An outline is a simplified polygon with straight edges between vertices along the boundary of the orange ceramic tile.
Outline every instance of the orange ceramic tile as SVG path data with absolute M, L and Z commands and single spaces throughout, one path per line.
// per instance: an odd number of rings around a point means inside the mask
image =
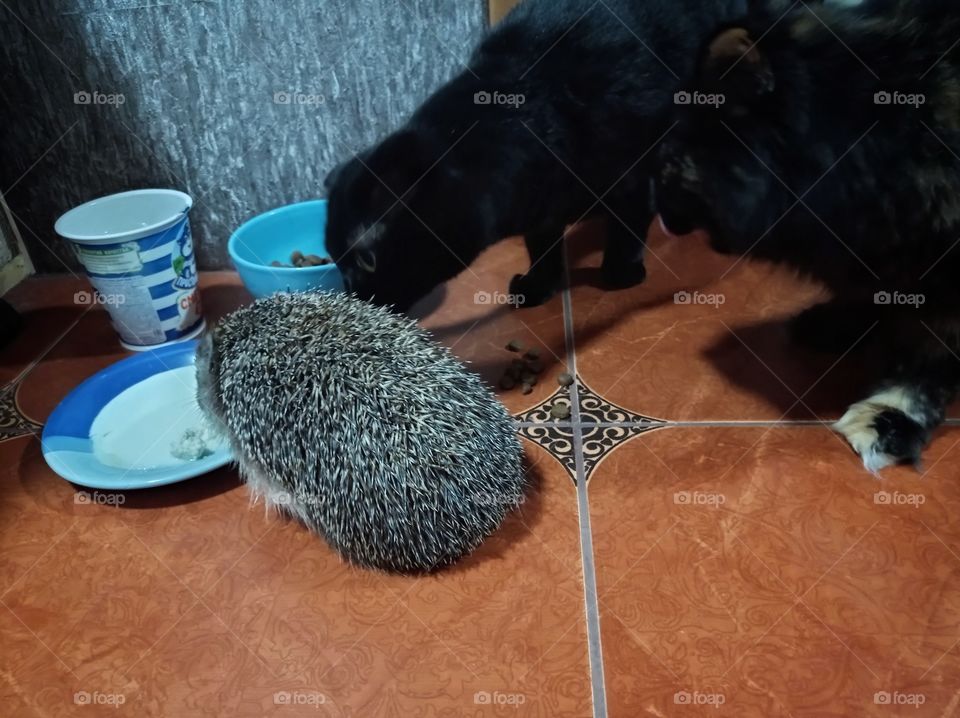
M 416 305 L 412 312 L 440 343 L 452 348 L 453 353 L 484 378 L 512 413 L 520 414 L 539 404 L 558 390 L 557 376 L 567 371 L 562 296 L 558 294 L 542 306 L 520 309 L 501 303 L 506 296 L 511 277 L 526 272 L 529 260 L 521 239 L 515 238 L 500 243 L 488 250 L 468 269 Z M 523 396 L 519 386 L 509 391 L 498 387 L 503 372 L 518 355 L 504 349 L 511 340 L 518 340 L 526 349 L 537 348 L 544 368 L 531 394 Z
M 618 293 L 596 289 L 597 238 L 588 226 L 570 243 L 574 314 L 584 427 L 539 425 L 547 412 L 530 413 L 522 434 L 552 452 L 526 444 L 539 489 L 474 555 L 439 575 L 417 578 L 383 575 L 346 566 L 325 543 L 294 522 L 252 508 L 233 468 L 182 484 L 113 496 L 113 504 L 78 500 L 78 491 L 49 472 L 31 435 L 0 442 L 0 630 L 0 699 L 7 715 L 168 716 L 472 716 L 592 716 L 575 474 L 581 457 L 590 499 L 609 715 L 727 715 L 748 716 L 947 715 L 956 708 L 960 675 L 960 530 L 955 525 L 960 432 L 941 430 L 926 457 L 926 474 L 897 468 L 876 482 L 839 438 L 820 427 L 663 427 L 655 423 L 604 425 L 628 412 L 676 420 L 766 420 L 834 415 L 859 394 L 860 366 L 801 352 L 787 340 L 782 321 L 822 295 L 784 270 L 714 255 L 700 238 L 654 238 L 648 284 Z M 519 415 L 554 399 L 566 359 L 562 298 L 518 312 L 493 300 L 528 263 L 520 240 L 495 247 L 415 310 L 426 326 L 494 386 L 514 355 L 503 348 L 512 339 L 541 349 L 544 371 L 533 393 L 499 392 L 509 409 Z M 38 423 L 76 383 L 124 355 L 102 308 L 81 316 L 72 309 L 76 281 L 36 280 L 42 291 L 17 290 L 14 297 L 25 313 L 68 309 L 57 321 L 80 319 L 58 344 L 43 333 L 14 348 L 5 376 L 15 376 L 48 350 L 19 386 L 18 407 Z M 233 272 L 203 275 L 205 315 L 212 320 L 251 300 Z M 674 303 L 677 290 L 723 295 L 722 306 Z
M 78 302 L 75 295 L 79 292 L 84 292 L 83 297 L 88 297 L 87 291 L 89 287 L 85 280 L 65 275 L 29 278 L 3 297 L 21 314 L 23 322 L 22 330 L 13 341 L 0 349 L 0 387 L 14 380 L 27 369 L 87 312 L 103 312 L 102 307 L 93 307 L 88 303 Z
M 28 572 L 31 567 L 64 538 L 77 521 L 73 508 L 74 489 L 47 469 L 40 454 L 39 441 L 28 435 L 0 442 L 0 493 L 3 497 L 0 525 L 0 595 L 7 591 Z
M 116 518 L 100 512 L 94 517 L 79 519 L 58 546 L 43 556 L 4 595 L 4 604 L 82 683 L 92 687 L 126 685 L 124 670 L 150 648 L 195 600 L 193 594 Z
M 3 676 L 0 680 L 0 700 L 3 706 L 3 714 L 17 718 L 44 718 L 76 715 L 77 705 L 74 700 L 74 683 L 77 679 L 66 665 L 62 663 L 46 648 L 32 631 L 0 601 L 0 634 L 3 638 L 0 660 Z
M 149 490 L 105 493 L 74 486 L 54 474 L 44 462 L 37 438 L 24 436 L 0 444 L 0 465 L 8 466 L 0 474 L 0 483 L 9 517 L 0 528 L 0 593 L 22 577 L 35 561 L 66 537 L 69 529 L 91 521 L 120 524 L 166 568 L 193 591 L 200 593 L 221 576 L 270 526 L 262 511 L 249 511 L 249 497 L 233 467 L 226 467 L 190 481 Z
M 789 339 L 785 323 L 792 315 L 826 298 L 819 286 L 798 279 L 790 270 L 765 263 L 719 255 L 710 249 L 704 235 L 667 239 L 655 228 L 651 229 L 647 280 L 640 286 L 620 291 L 605 291 L 597 286 L 601 257 L 597 227 L 585 224 L 570 237 L 572 299 L 578 373 L 592 390 L 614 403 L 642 415 L 678 421 L 759 420 L 835 418 L 868 387 L 856 354 L 841 359 L 802 349 Z
M 247 491 L 239 486 L 235 470 L 224 469 L 186 483 L 147 491 L 112 494 L 75 488 L 55 475 L 44 464 L 36 438 L 22 437 L 0 443 L 0 488 L 4 495 L 5 519 L 0 526 L 0 625 L 4 625 L 4 641 L 0 656 L 0 695 L 5 696 L 3 715 L 72 716 L 80 709 L 95 715 L 170 715 L 142 704 L 139 687 L 127 674 L 162 636 L 187 616 L 191 607 L 203 607 L 198 599 L 272 527 L 261 511 L 250 510 Z
M 829 430 L 814 426 L 787 428 L 667 428 L 640 435 L 606 456 L 589 483 L 608 702 L 611 717 L 684 714 L 750 716 L 949 715 L 956 707 L 960 665 L 960 530 L 954 518 L 960 506 L 956 469 L 960 456 L 960 431 L 943 430 L 928 452 L 926 474 L 904 467 L 887 472 L 880 481 L 865 472 L 851 452 Z
M 252 646 L 248 645 L 201 601 L 190 607 L 143 659 L 128 669 L 132 680 L 127 703 L 136 710 L 128 715 L 158 718 L 169 716 L 258 718 L 269 716 L 309 716 L 338 718 L 347 715 L 323 693 L 296 680 L 275 676 L 257 656 Z
M 123 494 L 123 504 L 116 513 L 131 532 L 163 565 L 194 593 L 200 595 L 225 574 L 272 526 L 262 510 L 251 509 L 249 494 L 242 485 L 235 467 L 229 466 L 189 481 L 146 491 L 130 491 Z
M 275 526 L 204 596 L 204 603 L 229 630 L 230 640 L 215 632 L 179 625 L 133 673 L 145 693 L 170 691 L 168 674 L 188 675 L 201 683 L 212 680 L 213 672 L 200 673 L 189 656 L 228 651 L 232 661 L 248 661 L 234 643 L 244 646 L 266 681 L 261 699 L 281 690 L 322 699 L 332 715 L 481 715 L 487 700 L 518 716 L 591 716 L 591 702 L 580 568 L 576 497 L 573 484 L 560 465 L 530 445 L 539 489 L 513 517 L 472 556 L 449 570 L 419 579 L 363 571 L 344 564 L 324 542 L 292 522 L 274 519 Z M 180 688 L 165 709 L 172 715 L 205 698 Z M 211 716 L 228 704 L 209 707 Z

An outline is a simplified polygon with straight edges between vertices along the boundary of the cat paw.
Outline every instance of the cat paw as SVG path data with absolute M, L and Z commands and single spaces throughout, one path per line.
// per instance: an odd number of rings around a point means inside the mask
M 520 308 L 538 306 L 546 302 L 559 290 L 555 281 L 547 281 L 543 277 L 529 274 L 525 275 L 518 275 L 513 277 L 509 285 L 509 293 L 516 299 L 515 307 Z
M 898 390 L 888 390 L 851 406 L 841 419 L 833 425 L 833 429 L 843 436 L 861 458 L 866 469 L 875 474 L 888 466 L 902 464 L 919 465 L 923 449 L 929 441 L 930 433 L 922 422 L 910 415 L 909 400 Z
M 646 277 L 646 270 L 643 260 L 619 263 L 611 262 L 605 262 L 601 269 L 603 281 L 606 287 L 612 289 L 625 289 L 642 283 Z

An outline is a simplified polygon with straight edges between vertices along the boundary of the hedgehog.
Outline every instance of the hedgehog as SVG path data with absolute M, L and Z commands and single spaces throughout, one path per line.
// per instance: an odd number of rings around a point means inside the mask
M 227 315 L 202 341 L 197 352 L 198 400 L 212 427 L 226 438 L 254 500 L 287 512 L 323 538 L 349 562 L 386 572 L 421 573 L 444 568 L 474 550 L 524 499 L 528 486 L 523 466 L 523 453 L 512 418 L 486 385 L 409 318 L 342 293 L 310 292 L 298 294 L 276 294 Z

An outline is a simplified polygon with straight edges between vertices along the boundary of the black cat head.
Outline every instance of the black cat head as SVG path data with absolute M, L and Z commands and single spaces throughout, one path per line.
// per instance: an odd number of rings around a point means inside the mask
M 347 290 L 362 298 L 403 311 L 438 285 L 457 274 L 475 257 L 466 247 L 465 239 L 471 232 L 468 197 L 458 196 L 456 175 L 443 162 L 444 150 L 413 130 L 407 129 L 393 134 L 381 143 L 349 160 L 332 171 L 326 180 L 329 202 L 326 235 L 327 249 L 342 273 Z
M 780 163 L 781 131 L 784 126 L 779 120 L 784 108 L 775 73 L 768 58 L 746 28 L 734 27 L 722 31 L 705 46 L 693 86 L 675 95 L 675 124 L 660 148 L 660 168 L 656 189 L 657 208 L 667 229 L 674 234 L 685 234 L 698 228 L 709 229 L 717 248 L 732 251 L 743 250 L 736 242 L 752 242 L 758 238 L 743 236 L 744 229 L 763 225 L 773 207 L 782 205 L 782 198 L 773 196 L 783 189 L 776 178 L 781 172 Z

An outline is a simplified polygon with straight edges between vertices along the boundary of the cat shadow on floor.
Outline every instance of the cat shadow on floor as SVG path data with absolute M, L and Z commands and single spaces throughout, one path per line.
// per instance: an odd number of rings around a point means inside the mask
M 840 417 L 849 405 L 861 399 L 882 374 L 881 363 L 866 341 L 838 353 L 818 352 L 804 346 L 791 336 L 791 317 L 732 327 L 705 351 L 705 356 L 730 384 L 761 399 L 777 409 L 783 420 L 814 420 L 833 421 Z
M 588 286 L 597 287 L 620 297 L 625 303 L 623 315 L 646 310 L 673 301 L 673 290 L 655 293 L 627 290 L 607 290 L 602 279 L 600 264 L 605 235 L 603 220 L 590 220 L 570 228 L 565 237 L 568 267 L 569 287 Z M 449 346 L 459 343 L 468 334 L 499 322 L 515 327 L 515 331 L 525 333 L 543 320 L 544 313 L 557 315 L 556 322 L 562 322 L 563 305 L 562 289 L 539 308 L 522 307 L 518 309 L 503 304 L 479 318 L 469 317 L 429 329 L 431 335 L 438 341 Z M 445 287 L 441 286 L 416 304 L 408 314 L 419 321 L 432 315 L 448 297 Z M 489 383 L 496 384 L 504 369 L 505 361 L 472 361 L 470 369 L 479 374 Z M 550 342 L 542 356 L 547 369 L 556 364 L 566 365 L 566 348 L 562 337 L 557 341 Z M 608 331 L 616 322 L 598 326 L 591 326 L 577 333 L 577 344 L 585 346 L 591 338 Z M 504 276 L 500 286 L 483 287 L 487 292 L 506 292 L 510 276 Z M 520 274 L 529 268 L 518 264 L 514 271 Z M 587 259 L 597 266 L 579 266 Z M 503 335 L 504 342 L 511 338 Z

